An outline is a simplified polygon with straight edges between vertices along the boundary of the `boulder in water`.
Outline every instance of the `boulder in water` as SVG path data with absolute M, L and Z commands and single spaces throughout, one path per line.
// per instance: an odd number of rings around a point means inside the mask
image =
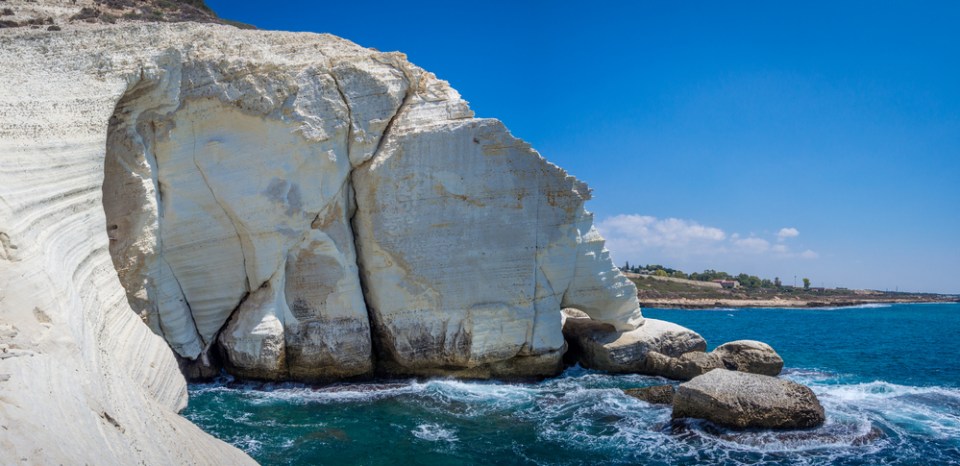
M 664 377 L 675 380 L 685 381 L 724 366 L 718 356 L 713 353 L 708 353 L 701 351 L 693 351 L 682 354 L 678 357 L 672 357 L 656 352 L 649 352 L 644 363 L 644 369 L 646 374 Z
M 779 375 L 783 367 L 783 360 L 769 344 L 752 340 L 738 340 L 721 345 L 710 353 L 715 355 L 726 369 L 772 376 Z
M 628 331 L 620 331 L 611 325 L 590 319 L 572 317 L 568 314 L 563 326 L 563 333 L 577 362 L 588 368 L 618 373 L 640 373 L 656 375 L 646 364 L 648 354 L 655 352 L 670 357 L 677 357 L 692 351 L 704 351 L 707 343 L 700 335 L 684 327 L 672 323 L 654 319 L 645 319 L 638 328 Z
M 715 369 L 680 385 L 674 398 L 673 418 L 695 418 L 704 419 L 723 426 L 740 429 L 749 428 L 792 429 L 812 428 L 823 424 L 825 417 L 823 408 L 814 393 L 806 386 L 790 381 L 769 376 L 722 369 Z
M 721 345 L 709 353 L 698 351 L 688 352 L 677 357 L 673 357 L 656 352 L 649 352 L 643 365 L 645 373 L 664 377 L 676 380 L 688 380 L 718 368 L 771 376 L 776 376 L 781 372 L 783 365 L 783 360 L 772 347 L 762 342 L 750 340 L 739 340 Z

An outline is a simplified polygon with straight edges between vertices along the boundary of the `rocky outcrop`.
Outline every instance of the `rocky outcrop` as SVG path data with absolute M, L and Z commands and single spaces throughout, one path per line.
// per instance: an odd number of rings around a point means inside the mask
M 783 360 L 769 344 L 752 340 L 738 340 L 720 345 L 711 352 L 720 362 L 725 369 L 771 376 L 776 376 L 780 374 L 784 364 Z
M 696 351 L 685 353 L 677 357 L 673 357 L 656 352 L 647 353 L 645 367 L 648 373 L 665 377 L 676 380 L 689 380 L 697 376 L 718 368 L 771 376 L 776 376 L 782 371 L 783 361 L 773 348 L 763 342 L 748 340 L 739 340 L 721 345 L 710 352 Z
M 645 319 L 641 325 L 633 330 L 619 330 L 613 326 L 590 318 L 574 317 L 574 313 L 568 313 L 563 325 L 563 334 L 569 343 L 572 359 L 580 363 L 583 367 L 617 373 L 636 373 L 654 375 L 661 375 L 659 366 L 653 365 L 650 356 L 658 354 L 668 358 L 675 358 L 689 352 L 703 352 L 706 348 L 706 342 L 701 336 L 690 330 L 672 323 L 653 319 Z
M 656 352 L 652 352 L 647 355 L 644 366 L 648 374 L 662 376 L 670 379 L 686 381 L 715 369 L 723 367 L 722 361 L 713 353 L 708 353 L 701 351 L 692 351 L 676 357 L 669 356 Z
M 720 369 L 715 369 L 680 385 L 674 397 L 673 418 L 696 418 L 708 420 L 719 425 L 735 428 L 758 428 L 781 429 L 811 428 L 823 424 L 825 418 L 824 411 L 815 395 L 809 388 L 791 381 L 763 375 Z
M 622 279 L 609 260 L 583 206 L 588 189 L 509 134 L 498 121 L 467 119 L 456 113 L 426 125 L 422 120 L 437 104 L 417 98 L 409 99 L 378 154 L 352 175 L 358 206 L 354 223 L 367 302 L 384 367 L 393 373 L 428 374 L 451 368 L 474 368 L 508 360 L 531 367 L 536 374 L 556 373 L 564 347 L 560 311 L 563 306 L 578 306 L 600 321 L 627 329 L 639 322 L 633 286 Z
M 62 31 L 5 28 L 0 35 L 0 203 L 0 384 L 3 390 L 3 452 L 39 463 L 243 463 L 250 460 L 235 449 L 207 436 L 175 414 L 187 400 L 177 361 L 203 366 L 220 357 L 234 374 L 265 379 L 329 380 L 371 374 L 378 368 L 390 374 L 450 374 L 473 377 L 543 376 L 558 372 L 564 347 L 560 308 L 573 305 L 612 331 L 648 339 L 664 324 L 643 324 L 634 286 L 614 268 L 584 206 L 590 190 L 514 137 L 496 120 L 476 118 L 454 90 L 398 53 L 380 53 L 328 35 L 243 31 L 220 25 L 128 23 L 120 20 L 115 26 L 66 21 Z M 8 2 L 19 14 L 53 12 L 59 22 L 92 2 L 76 2 Z
M 587 368 L 618 373 L 635 373 L 659 376 L 677 380 L 688 380 L 718 368 L 775 376 L 782 370 L 783 360 L 772 347 L 759 341 L 739 340 L 721 345 L 709 353 L 705 352 L 707 342 L 693 331 L 672 323 L 646 318 L 638 328 L 628 331 L 621 331 L 610 325 L 594 320 L 586 313 L 574 308 L 567 308 L 562 311 L 563 321 L 563 334 L 569 344 L 570 350 L 565 359 L 568 364 L 578 363 Z
M 220 18 L 201 0 L 44 0 L 3 0 L 4 6 L 0 22 L 0 28 L 21 27 L 42 27 L 51 31 L 62 31 L 64 25 L 115 24 L 119 22 L 139 21 L 160 22 L 197 22 L 227 24 L 237 27 L 252 29 L 252 26 Z
M 226 367 L 237 375 L 262 379 L 320 381 L 372 374 L 374 367 L 389 375 L 451 374 L 471 377 L 542 376 L 558 373 L 565 344 L 560 329 L 560 307 L 577 305 L 595 319 L 626 330 L 642 322 L 633 287 L 613 266 L 584 206 L 590 190 L 515 138 L 497 120 L 477 119 L 448 84 L 406 62 L 400 54 L 382 54 L 315 36 L 319 59 L 290 65 L 284 55 L 227 65 L 214 61 L 222 52 L 184 57 L 178 52 L 162 52 L 153 68 L 131 84 L 119 100 L 108 130 L 103 200 L 112 258 L 133 309 L 185 359 L 205 364 L 211 351 L 222 353 Z
M 232 82 L 228 71 L 204 64 L 190 64 L 162 72 L 155 80 L 144 79 L 118 103 L 109 132 L 103 199 L 113 259 L 134 310 L 169 341 L 180 356 L 193 360 L 204 357 L 218 342 L 228 365 L 238 375 L 267 379 L 320 379 L 367 374 L 373 371 L 369 324 L 360 285 L 349 217 L 351 197 L 348 182 L 351 166 L 347 156 L 347 111 L 332 76 L 308 77 L 263 71 L 253 84 Z M 282 102 L 264 103 L 259 95 L 262 86 L 297 87 L 301 93 Z M 288 120 L 315 118 L 313 125 L 295 124 L 280 117 L 286 111 Z M 238 94 L 237 105 L 227 105 L 231 91 Z M 248 105 L 268 115 L 252 115 Z M 310 130 L 314 140 L 303 136 Z
M 625 389 L 624 392 L 627 395 L 652 404 L 672 404 L 676 389 L 673 385 L 657 385 L 653 386 L 630 389 Z

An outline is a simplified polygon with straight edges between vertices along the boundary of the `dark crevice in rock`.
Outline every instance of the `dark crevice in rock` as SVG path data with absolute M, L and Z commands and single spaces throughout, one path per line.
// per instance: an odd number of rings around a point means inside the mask
M 229 360 L 226 353 L 226 349 L 220 344 L 220 336 L 230 323 L 237 315 L 240 309 L 250 296 L 249 290 L 240 300 L 220 327 L 215 334 L 211 342 L 204 349 L 201 357 L 189 364 L 186 368 L 190 373 L 184 371 L 184 365 L 179 366 L 183 372 L 189 381 L 193 375 L 196 379 L 203 380 L 215 377 L 226 367 Z
M 351 149 L 353 141 L 353 129 L 354 125 L 351 106 L 343 90 L 340 82 L 335 73 L 332 71 L 328 74 L 333 81 L 336 89 L 347 111 L 347 131 L 345 147 L 346 148 L 348 160 L 351 154 Z
M 117 429 L 122 433 L 126 431 L 121 425 L 115 418 L 105 411 L 101 411 L 103 412 L 99 413 L 100 417 Z
M 409 105 L 409 101 L 413 93 L 413 82 L 404 70 L 400 70 L 407 79 L 408 83 L 404 98 L 386 125 L 371 156 L 363 163 L 351 170 L 348 178 L 350 187 L 348 204 L 349 212 L 348 224 L 351 232 L 362 296 L 367 313 L 369 325 L 372 356 L 373 374 L 384 377 L 387 371 L 386 366 L 392 363 L 393 359 L 379 336 L 388 334 L 378 318 L 376 310 L 372 307 L 368 295 L 368 285 L 365 278 L 366 274 L 361 252 L 362 247 L 357 236 L 358 227 L 356 218 L 357 210 L 357 201 L 355 175 L 365 165 L 373 161 L 379 156 L 385 140 L 390 136 L 395 122 L 398 117 Z M 350 115 L 349 103 L 336 80 L 338 89 L 346 104 Z M 352 115 L 350 125 L 352 129 Z
M 404 97 L 401 103 L 386 125 L 378 141 L 376 146 L 369 159 L 359 166 L 355 167 L 355 171 L 359 169 L 364 165 L 374 160 L 379 156 L 382 149 L 388 138 L 392 133 L 397 120 L 405 110 L 409 107 L 411 98 L 417 94 L 415 85 L 419 85 L 419 81 L 412 78 L 404 67 L 400 67 L 399 70 L 404 76 L 407 82 L 407 86 Z
M 189 316 L 194 327 L 194 330 L 198 339 L 200 340 L 201 344 L 205 345 L 202 335 L 201 336 L 190 304 L 187 298 L 182 285 L 179 279 L 173 271 L 172 267 L 162 255 L 162 249 L 161 251 L 160 260 L 163 261 L 171 272 L 172 277 L 177 285 L 183 300 L 184 304 L 187 308 Z M 161 330 L 163 326 L 161 318 L 161 322 L 160 326 Z
M 211 344 L 202 357 L 195 359 L 184 358 L 178 354 L 174 353 L 177 360 L 180 371 L 188 382 L 205 382 L 210 381 L 223 374 L 225 354 L 224 356 L 224 350 L 220 344 L 218 339 L 214 339 Z

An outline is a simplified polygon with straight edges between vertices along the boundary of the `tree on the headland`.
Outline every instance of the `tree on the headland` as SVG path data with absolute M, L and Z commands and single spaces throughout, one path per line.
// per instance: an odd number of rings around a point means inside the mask
M 655 276 L 663 277 L 667 277 L 668 275 L 668 273 L 663 269 L 657 269 L 654 273 Z
M 804 278 L 802 279 L 803 283 L 803 286 L 805 290 L 809 290 L 810 286 L 811 283 L 809 278 Z
M 774 285 L 776 288 L 780 288 L 782 287 L 782 283 L 779 277 L 775 277 L 774 281 Z

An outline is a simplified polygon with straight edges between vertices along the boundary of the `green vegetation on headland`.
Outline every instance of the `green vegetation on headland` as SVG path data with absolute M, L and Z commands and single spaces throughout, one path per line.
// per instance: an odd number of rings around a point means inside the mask
M 944 295 L 928 293 L 915 293 L 811 287 L 809 278 L 802 278 L 803 287 L 784 285 L 778 276 L 771 280 L 741 273 L 737 275 L 711 270 L 688 274 L 682 271 L 658 265 L 636 266 L 632 267 L 628 264 L 620 269 L 637 285 L 639 299 L 642 307 L 659 308 L 769 307 L 827 307 L 887 303 L 959 302 L 960 297 L 953 295 Z
M 734 281 L 738 282 L 738 287 L 743 287 L 751 289 L 766 288 L 779 288 L 783 287 L 781 281 L 778 276 L 773 280 L 765 279 L 752 275 L 741 273 L 735 276 L 725 272 L 708 269 L 700 273 L 696 272 L 688 274 L 682 271 L 662 266 L 657 264 L 642 266 L 630 266 L 628 261 L 625 266 L 620 269 L 625 272 L 631 272 L 636 274 L 685 279 L 696 281 L 709 282 L 713 282 L 718 280 L 725 281 Z M 805 287 L 809 289 L 809 280 L 804 278 Z

